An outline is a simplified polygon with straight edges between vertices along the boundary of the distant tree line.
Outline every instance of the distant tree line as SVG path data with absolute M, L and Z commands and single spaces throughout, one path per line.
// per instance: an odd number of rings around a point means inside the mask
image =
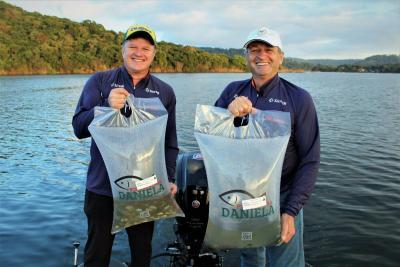
M 359 65 L 341 65 L 337 66 L 317 65 L 312 67 L 310 71 L 332 72 L 363 72 L 384 73 L 400 73 L 400 64 L 385 64 L 381 65 L 369 65 L 365 66 Z
M 241 56 L 233 56 L 231 57 L 225 54 L 214 54 L 189 46 L 183 46 L 165 42 L 159 42 L 157 45 L 157 52 L 152 69 L 153 70 L 159 72 L 242 72 L 246 70 L 246 66 L 244 58 Z
M 28 74 L 90 73 L 116 67 L 122 64 L 121 57 L 121 43 L 124 33 L 106 30 L 101 24 L 88 20 L 79 23 L 53 16 L 46 16 L 36 12 L 27 12 L 20 8 L 4 2 L 0 0 L 0 75 Z M 155 60 L 152 65 L 152 71 L 157 72 L 243 72 L 247 71 L 245 60 L 243 54 L 243 49 L 199 48 L 188 46 L 184 46 L 166 42 L 158 42 Z M 399 56 L 374 56 L 366 59 L 370 64 L 347 65 L 336 66 L 316 65 L 306 60 L 286 58 L 281 71 L 341 71 L 374 72 L 399 72 Z
M 107 30 L 101 25 L 89 20 L 78 23 L 52 16 L 45 16 L 35 12 L 27 12 L 22 9 L 0 1 L 0 74 L 45 74 L 68 73 L 90 73 L 116 67 L 121 64 L 121 45 L 123 34 Z M 246 70 L 244 58 L 240 56 L 228 56 L 224 54 L 212 54 L 194 47 L 178 45 L 161 41 L 157 46 L 156 58 L 152 66 L 153 71 L 164 72 L 242 72 Z
M 374 55 L 361 60 L 349 59 L 334 60 L 330 59 L 305 59 L 285 57 L 283 63 L 283 70 L 285 71 L 296 70 L 330 72 L 378 72 L 399 73 L 400 65 L 400 55 Z M 218 48 L 202 47 L 199 49 L 213 53 L 223 53 L 232 56 L 239 56 L 243 55 L 243 49 L 226 49 Z
M 210 53 L 217 54 L 225 54 L 231 57 L 236 56 L 243 56 L 244 54 L 244 50 L 243 48 L 239 49 L 233 48 L 229 48 L 225 49 L 225 48 L 205 47 L 197 47 L 200 49 L 206 51 Z

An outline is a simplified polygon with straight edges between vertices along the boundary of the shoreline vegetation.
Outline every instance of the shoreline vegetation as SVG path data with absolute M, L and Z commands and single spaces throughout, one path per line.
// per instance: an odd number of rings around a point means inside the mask
M 104 71 L 109 69 L 103 69 L 101 70 L 92 71 L 84 72 L 67 72 L 69 73 L 61 72 L 56 73 L 54 72 L 50 73 L 46 72 L 36 72 L 14 73 L 10 72 L 5 74 L 0 71 L 0 77 L 3 76 L 20 76 L 43 75 L 79 75 L 92 74 L 98 71 Z M 248 73 L 250 72 L 246 69 L 247 70 L 227 69 L 220 69 L 212 71 L 201 71 L 185 72 L 181 71 L 181 72 L 174 71 L 162 70 L 158 68 L 151 68 L 151 73 L 155 74 L 166 73 L 194 73 L 192 74 L 201 73 Z M 278 73 L 299 73 L 310 72 L 302 69 L 293 69 L 281 68 Z M 119 67 L 121 65 L 119 65 L 115 67 Z
M 40 75 L 63 74 L 89 74 L 118 67 L 122 64 L 121 55 L 121 44 L 124 33 L 107 30 L 102 25 L 90 20 L 86 20 L 80 23 L 63 18 L 43 15 L 37 12 L 29 12 L 0 0 L 0 75 Z M 227 49 L 203 47 L 194 47 L 161 41 L 157 45 L 157 53 L 152 66 L 152 73 L 248 73 L 242 49 Z M 312 71 L 325 72 L 364 72 L 387 73 L 400 73 L 400 55 L 376 55 L 360 60 L 311 60 L 292 58 L 285 58 L 280 72 L 308 72 Z

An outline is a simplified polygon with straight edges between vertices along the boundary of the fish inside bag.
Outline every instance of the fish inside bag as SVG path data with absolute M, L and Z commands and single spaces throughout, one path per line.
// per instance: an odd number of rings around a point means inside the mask
M 234 127 L 234 118 L 228 110 L 222 108 L 203 105 L 197 105 L 195 124 L 195 136 L 204 160 L 208 183 L 209 201 L 209 217 L 203 246 L 203 250 L 220 250 L 224 249 L 257 247 L 278 244 L 280 237 L 280 184 L 283 161 L 291 131 L 290 113 L 277 111 L 264 111 L 258 110 L 253 114 L 249 114 L 247 126 Z
M 103 158 L 111 184 L 114 207 L 112 233 L 115 233 L 127 227 L 145 222 L 166 218 L 184 215 L 171 193 L 166 169 L 164 148 L 165 136 L 168 114 L 159 98 L 136 98 L 131 94 L 127 99 L 127 103 L 131 110 L 130 117 L 125 117 L 119 110 L 108 107 L 96 107 L 94 119 L 89 126 L 89 130 Z

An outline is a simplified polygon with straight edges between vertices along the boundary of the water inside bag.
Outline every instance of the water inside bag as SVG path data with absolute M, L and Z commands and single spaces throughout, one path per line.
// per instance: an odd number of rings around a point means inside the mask
M 203 246 L 204 249 L 219 250 L 225 249 L 257 247 L 276 244 L 280 237 L 280 181 L 284 157 L 291 132 L 290 114 L 286 112 L 257 110 L 255 114 L 249 114 L 248 125 L 239 127 L 235 127 L 233 123 L 234 117 L 225 109 L 210 106 L 198 105 L 196 110 L 195 131 L 195 136 L 202 154 L 207 174 L 209 193 L 209 218 Z
M 89 130 L 100 151 L 106 166 L 110 181 L 114 203 L 114 211 L 112 233 L 115 233 L 127 227 L 145 222 L 166 218 L 184 215 L 171 193 L 166 169 L 164 148 L 166 124 L 167 124 L 168 114 L 161 102 L 158 98 L 136 98 L 130 95 L 127 102 L 132 111 L 130 116 L 126 117 L 118 110 L 107 107 L 96 107 L 94 119 L 89 126 Z

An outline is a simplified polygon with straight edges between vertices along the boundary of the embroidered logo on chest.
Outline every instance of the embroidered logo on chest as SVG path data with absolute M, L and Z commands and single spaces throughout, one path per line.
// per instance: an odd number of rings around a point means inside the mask
M 111 85 L 112 88 L 123 88 L 126 87 L 122 84 L 118 84 L 113 82 Z
M 148 93 L 155 94 L 159 95 L 159 91 L 150 89 L 148 88 L 147 88 L 144 90 Z
M 269 98 L 268 101 L 271 103 L 278 103 L 284 106 L 288 105 L 287 104 L 286 102 L 280 99 L 273 98 Z

